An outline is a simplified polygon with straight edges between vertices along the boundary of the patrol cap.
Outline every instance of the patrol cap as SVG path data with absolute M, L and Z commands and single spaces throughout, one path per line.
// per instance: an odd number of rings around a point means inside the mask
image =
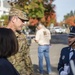
M 10 13 L 9 11 L 9 16 L 17 16 L 21 19 L 27 21 L 28 21 L 28 17 L 27 16 L 24 12 L 20 10 L 15 8 L 11 8 Z
M 74 36 L 75 38 L 75 26 L 71 26 L 70 28 L 70 32 L 68 36 L 70 37 Z

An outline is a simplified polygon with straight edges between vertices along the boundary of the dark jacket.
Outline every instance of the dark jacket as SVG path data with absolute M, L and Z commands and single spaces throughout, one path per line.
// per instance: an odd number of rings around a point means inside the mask
M 70 65 L 70 63 L 69 56 L 71 47 L 66 47 L 62 49 L 61 52 L 59 61 L 58 66 L 58 70 L 60 75 L 60 72 L 64 70 L 64 64 L 69 65 Z M 73 75 L 71 71 L 69 72 L 71 73 L 67 75 Z
M 19 75 L 19 74 L 13 66 L 8 60 L 4 58 L 0 58 L 0 75 Z

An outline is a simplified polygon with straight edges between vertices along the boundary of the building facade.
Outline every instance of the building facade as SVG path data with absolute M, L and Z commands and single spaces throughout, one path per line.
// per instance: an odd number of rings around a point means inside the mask
M 8 0 L 0 0 L 0 17 L 3 15 L 8 15 L 11 7 L 7 1 Z

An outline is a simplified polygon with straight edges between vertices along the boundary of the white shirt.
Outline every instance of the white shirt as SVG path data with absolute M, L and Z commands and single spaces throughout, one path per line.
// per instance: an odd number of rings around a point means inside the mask
M 70 60 L 73 55 L 74 54 L 72 50 L 75 50 L 71 48 L 69 56 L 69 58 Z
M 50 32 L 47 28 L 43 28 L 39 30 L 36 32 L 35 40 L 37 40 L 39 45 L 49 45 L 50 44 L 51 36 Z

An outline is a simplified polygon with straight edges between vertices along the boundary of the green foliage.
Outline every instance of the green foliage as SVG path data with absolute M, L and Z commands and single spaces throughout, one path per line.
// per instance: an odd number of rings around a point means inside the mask
M 0 19 L 0 20 L 4 20 L 3 25 L 6 26 L 8 22 L 8 15 L 3 15 L 5 16 L 1 16 Z M 0 25 L 1 27 L 1 23 L 0 21 Z
M 4 15 L 3 17 L 2 15 L 0 19 L 2 19 L 6 20 L 8 17 L 8 15 Z
M 40 1 L 36 0 L 19 0 L 17 1 L 19 2 L 15 3 L 15 7 L 20 9 L 26 12 L 30 18 L 31 17 L 42 18 L 44 15 L 44 11 L 45 9 L 43 5 L 43 0 L 38 0 Z
M 51 2 L 51 3 L 47 3 L 50 1 L 48 0 L 19 0 L 17 1 L 19 2 L 15 3 L 15 7 L 20 9 L 27 13 L 27 14 L 29 17 L 30 18 L 40 18 L 40 19 L 45 16 L 48 18 L 48 16 L 52 15 L 53 14 L 50 14 L 55 12 L 54 9 L 55 5 L 52 4 L 52 2 L 55 0 L 50 0 Z M 46 13 L 47 13 L 47 14 L 46 15 Z
M 29 10 L 29 14 L 28 12 L 29 16 L 29 17 L 33 17 L 42 18 L 44 16 L 44 12 L 45 8 L 44 8 L 42 3 L 37 3 L 39 2 L 33 3 L 32 1 L 31 5 L 28 6 L 32 8 L 30 9 Z M 34 8 L 34 6 L 35 6 L 35 7 Z

